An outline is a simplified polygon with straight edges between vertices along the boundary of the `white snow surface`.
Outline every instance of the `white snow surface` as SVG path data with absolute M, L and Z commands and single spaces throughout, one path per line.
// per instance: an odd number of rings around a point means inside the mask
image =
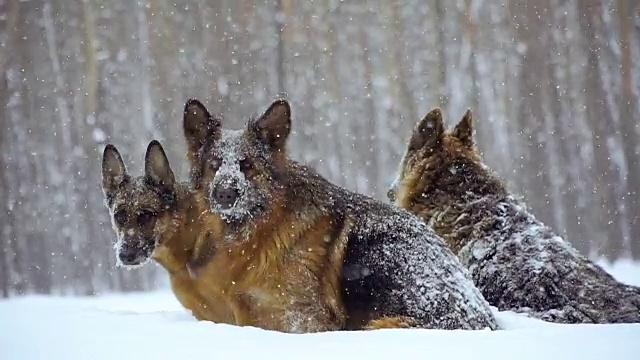
M 570 325 L 547 323 L 510 312 L 499 312 L 493 309 L 504 331 L 461 331 L 402 329 L 348 332 L 333 332 L 297 335 L 280 333 L 247 327 L 239 327 L 196 321 L 175 299 L 169 289 L 148 293 L 107 295 L 95 297 L 73 297 L 29 296 L 0 301 L 0 359 L 205 359 L 231 356 L 235 359 L 389 359 L 421 358 L 454 360 L 549 359 L 637 359 L 640 352 L 640 324 L 594 325 L 590 324 Z M 640 263 L 620 261 L 612 265 L 598 261 L 620 281 L 640 286 Z

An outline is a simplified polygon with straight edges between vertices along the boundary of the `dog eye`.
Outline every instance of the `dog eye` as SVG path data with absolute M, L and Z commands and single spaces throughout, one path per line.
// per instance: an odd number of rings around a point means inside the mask
M 125 223 L 127 219 L 127 212 L 124 210 L 119 210 L 117 211 L 116 211 L 113 217 L 116 224 L 121 225 Z
M 241 159 L 239 163 L 240 169 L 243 172 L 251 171 L 249 170 L 253 169 L 253 165 L 251 161 L 247 159 L 243 159 L 242 161 Z
M 156 215 L 153 211 L 146 210 L 139 213 L 138 216 L 137 220 L 139 225 L 141 226 L 145 226 L 149 225 Z

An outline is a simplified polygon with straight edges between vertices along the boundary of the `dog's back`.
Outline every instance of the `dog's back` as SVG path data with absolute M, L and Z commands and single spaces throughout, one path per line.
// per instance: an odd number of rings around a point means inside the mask
M 488 304 L 472 282 L 467 271 L 442 240 L 427 226 L 417 218 L 410 214 L 359 196 L 354 196 L 355 213 L 358 218 L 350 237 L 345 264 L 353 263 L 364 265 L 370 275 L 362 278 L 357 285 L 347 285 L 344 302 L 347 306 L 355 304 L 367 306 L 373 314 L 378 309 L 384 309 L 388 312 L 408 315 L 416 321 L 415 326 L 442 329 L 480 329 L 487 328 L 496 329 L 497 325 Z M 379 291 L 380 286 L 387 289 Z
M 544 320 L 565 323 L 601 323 L 640 322 L 640 288 L 620 283 L 598 265 L 589 260 L 532 215 L 521 202 L 511 196 L 486 198 L 476 204 L 476 211 L 468 209 L 479 217 L 478 226 L 467 245 L 461 248 L 458 254 L 463 263 L 467 264 L 472 275 L 488 301 L 500 309 L 506 309 L 529 313 Z
M 417 215 L 432 226 L 470 271 L 473 280 L 489 303 L 501 310 L 524 312 L 545 320 L 567 323 L 582 323 L 640 322 L 640 289 L 620 283 L 599 266 L 577 252 L 571 245 L 534 217 L 521 202 L 511 195 L 504 184 L 482 161 L 474 146 L 470 111 L 449 133 L 445 131 L 440 111 L 436 109 L 429 113 L 415 128 L 399 168 L 397 180 L 389 191 L 389 196 L 399 206 Z
M 417 217 L 403 210 L 361 194 L 355 193 L 329 182 L 308 167 L 292 162 L 290 176 L 299 177 L 298 184 L 303 184 L 307 191 L 297 193 L 303 195 L 299 201 L 345 217 L 345 223 L 350 224 L 344 231 L 347 238 L 342 285 L 343 289 L 342 296 L 348 318 L 346 327 L 355 329 L 371 326 L 381 319 L 402 318 L 408 326 L 444 329 L 496 329 L 497 325 L 488 304 L 471 280 L 468 272 L 439 236 Z

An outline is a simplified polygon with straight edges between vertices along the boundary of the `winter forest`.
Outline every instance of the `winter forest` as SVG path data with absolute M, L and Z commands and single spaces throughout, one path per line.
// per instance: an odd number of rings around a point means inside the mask
M 78 294 L 152 289 L 165 281 L 157 265 L 130 272 L 116 268 L 112 243 L 115 239 L 101 189 L 101 156 L 107 142 L 118 146 L 132 175 L 141 174 L 147 142 L 157 138 L 168 151 L 170 162 L 179 178 L 186 179 L 185 143 L 181 125 L 184 102 L 194 96 L 225 118 L 225 126 L 238 128 L 281 95 L 293 105 L 293 127 L 288 149 L 293 158 L 308 163 L 333 182 L 384 201 L 412 128 L 432 108 L 441 107 L 448 125 L 458 121 L 467 108 L 473 110 L 478 147 L 485 160 L 526 201 L 535 214 L 592 259 L 640 258 L 640 99 L 640 2 L 631 0 L 585 0 L 497 1 L 475 0 L 388 1 L 288 0 L 256 1 L 0 0 L 0 293 L 4 297 L 25 293 Z

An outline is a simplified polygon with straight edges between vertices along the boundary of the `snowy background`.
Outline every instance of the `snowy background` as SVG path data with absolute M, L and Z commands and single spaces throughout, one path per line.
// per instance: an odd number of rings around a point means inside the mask
M 100 164 L 103 147 L 108 141 L 119 147 L 132 174 L 140 174 L 145 146 L 154 138 L 161 140 L 177 173 L 186 178 L 181 112 L 188 97 L 199 97 L 215 113 L 224 114 L 226 126 L 239 127 L 252 115 L 262 112 L 276 96 L 284 94 L 293 106 L 293 134 L 288 147 L 293 157 L 311 164 L 329 179 L 345 187 L 383 199 L 413 125 L 433 107 L 442 106 L 448 125 L 459 120 L 466 108 L 473 109 L 479 145 L 485 158 L 532 207 L 534 213 L 591 258 L 640 258 L 639 144 L 640 94 L 640 1 L 583 0 L 507 1 L 465 0 L 348 1 L 322 0 L 300 2 L 289 0 L 258 1 L 0 0 L 0 297 L 24 294 L 94 294 L 150 290 L 162 286 L 165 276 L 154 266 L 127 272 L 114 268 L 113 234 L 100 189 Z
M 396 358 L 467 359 L 639 359 L 640 325 L 561 325 L 545 323 L 507 312 L 496 313 L 504 331 L 488 332 L 409 330 L 293 335 L 195 321 L 168 290 L 166 274 L 154 263 L 134 272 L 114 268 L 113 234 L 100 190 L 101 156 L 106 142 L 118 146 L 132 174 L 141 173 L 144 150 L 151 139 L 161 140 L 176 173 L 186 180 L 185 145 L 181 131 L 181 111 L 188 97 L 198 97 L 230 127 L 240 127 L 250 117 L 263 111 L 276 96 L 285 96 L 293 105 L 293 131 L 288 148 L 294 158 L 309 163 L 333 182 L 383 200 L 413 125 L 433 107 L 442 107 L 448 125 L 458 121 L 468 107 L 474 112 L 477 142 L 486 162 L 500 173 L 513 190 L 523 195 L 536 215 L 623 282 L 640 285 L 640 132 L 640 0 L 547 0 L 543 1 L 431 0 L 350 1 L 144 0 L 0 0 L 0 298 L 0 342 L 0 359 L 200 359 L 204 358 L 355 359 Z
M 557 360 L 637 360 L 640 352 L 640 324 L 602 325 L 566 325 L 547 323 L 509 312 L 495 312 L 499 323 L 505 330 L 487 331 L 405 330 L 401 329 L 349 332 L 332 332 L 300 335 L 278 333 L 250 327 L 239 327 L 197 321 L 181 307 L 167 288 L 150 292 L 92 297 L 72 297 L 30 296 L 0 301 L 0 359 L 58 360 L 111 359 L 123 360 L 156 359 L 306 359 L 373 359 L 522 360 L 534 359 Z M 606 269 L 620 280 L 632 284 L 640 285 L 640 264 L 623 261 Z

